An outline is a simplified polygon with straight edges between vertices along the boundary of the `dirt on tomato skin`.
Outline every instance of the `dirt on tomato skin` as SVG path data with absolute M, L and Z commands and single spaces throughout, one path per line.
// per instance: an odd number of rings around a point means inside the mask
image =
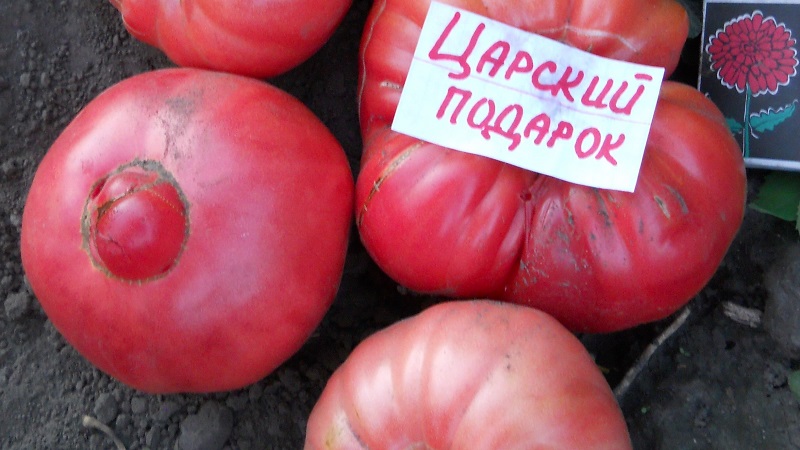
M 307 417 L 332 372 L 365 336 L 414 313 L 436 299 L 409 294 L 390 280 L 374 265 L 353 231 L 340 291 L 330 312 L 298 354 L 260 382 L 233 392 L 199 395 L 149 395 L 127 388 L 91 366 L 61 336 L 51 324 L 26 284 L 19 255 L 19 236 L 24 200 L 38 163 L 57 136 L 81 108 L 104 89 L 131 75 L 172 65 L 160 52 L 129 37 L 110 2 L 83 0 L 45 2 L 0 0 L 0 251 L 4 255 L 0 271 L 0 449 L 116 449 L 113 440 L 100 431 L 81 425 L 86 414 L 107 425 L 128 449 L 302 449 Z M 710 284 L 689 305 L 691 312 L 685 323 L 652 354 L 620 399 L 636 449 L 800 449 L 800 401 L 789 389 L 788 377 L 800 367 L 800 361 L 787 355 L 773 338 L 781 333 L 736 322 L 723 312 L 725 302 L 763 312 L 769 296 L 765 280 L 786 248 L 800 241 L 792 225 L 748 209 L 742 229 Z M 357 0 L 332 40 L 306 64 L 270 81 L 301 99 L 330 128 L 343 145 L 355 176 L 358 172 L 361 149 L 357 110 L 358 44 L 371 1 Z M 613 334 L 580 336 L 605 372 L 612 386 L 617 386 L 656 337 L 668 327 L 673 318 Z M 696 40 L 689 43 L 676 76 L 691 84 L 696 79 Z M 765 172 L 749 171 L 749 195 L 752 199 Z M 702 2 L 687 0 L 697 11 Z

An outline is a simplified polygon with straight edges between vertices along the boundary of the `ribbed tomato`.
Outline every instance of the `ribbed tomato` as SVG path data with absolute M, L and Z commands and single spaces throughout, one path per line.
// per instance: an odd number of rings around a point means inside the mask
M 329 380 L 308 421 L 305 450 L 414 449 L 486 450 L 515 449 L 623 450 L 632 448 L 625 421 L 605 379 L 584 347 L 570 332 L 550 316 L 534 309 L 510 304 L 477 300 L 442 303 L 376 333 L 360 343 Z
M 245 77 L 193 69 L 168 69 L 135 76 L 108 89 L 87 105 L 55 141 L 38 168 L 23 212 L 21 246 L 23 266 L 34 292 L 53 324 L 82 355 L 107 373 L 136 388 L 150 392 L 220 391 L 239 388 L 261 379 L 298 350 L 327 311 L 337 291 L 342 273 L 352 217 L 353 178 L 344 152 L 330 131 L 298 100 L 270 85 Z
M 634 193 L 597 189 L 568 183 L 476 155 L 459 152 L 394 132 L 390 128 L 430 0 L 378 0 L 374 4 L 365 29 L 361 50 L 360 117 L 365 148 L 356 188 L 356 221 L 363 243 L 379 266 L 399 283 L 415 291 L 455 297 L 489 297 L 537 307 L 555 316 L 573 330 L 600 332 L 617 330 L 666 317 L 684 304 L 704 286 L 716 270 L 742 222 L 746 185 L 742 155 L 717 108 L 690 86 L 664 81 Z M 676 66 L 687 34 L 686 11 L 674 0 L 567 0 L 525 2 L 510 0 L 452 0 L 444 2 L 599 55 L 664 68 L 668 76 Z
M 125 26 L 134 37 L 161 50 L 178 65 L 210 69 L 257 77 L 269 77 L 285 72 L 303 62 L 323 46 L 340 23 L 353 0 L 270 0 L 264 1 L 242 0 L 109 0 L 121 13 Z

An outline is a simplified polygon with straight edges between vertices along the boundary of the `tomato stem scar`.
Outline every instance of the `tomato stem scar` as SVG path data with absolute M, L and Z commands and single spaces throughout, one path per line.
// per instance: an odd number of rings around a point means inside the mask
M 142 283 L 163 277 L 175 267 L 184 249 L 189 233 L 189 205 L 175 178 L 157 160 L 137 160 L 122 165 L 97 181 L 91 188 L 85 204 L 81 220 L 83 246 L 94 266 L 110 277 L 131 282 Z

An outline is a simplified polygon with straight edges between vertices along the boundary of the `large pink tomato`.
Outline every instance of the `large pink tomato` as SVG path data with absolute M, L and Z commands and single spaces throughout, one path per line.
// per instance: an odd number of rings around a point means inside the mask
M 384 271 L 411 290 L 456 297 L 491 297 L 536 307 L 554 315 L 571 329 L 596 332 L 612 331 L 663 318 L 681 307 L 706 284 L 721 262 L 742 221 L 747 181 L 740 151 L 717 108 L 692 87 L 667 81 L 663 85 L 634 193 L 629 193 L 579 186 L 475 155 L 455 151 L 394 132 L 390 128 L 430 0 L 378 0 L 369 16 L 361 48 L 360 117 L 365 146 L 356 192 L 356 221 L 363 244 Z M 452 0 L 445 2 L 600 55 L 674 70 L 687 33 L 686 12 L 674 0 L 565 0 L 524 2 L 509 0 Z
M 303 62 L 323 46 L 340 23 L 353 0 L 181 0 L 109 0 L 121 13 L 125 26 L 134 37 L 161 50 L 178 65 L 211 69 L 258 77 L 267 77 L 285 72 Z
M 24 209 L 21 241 L 22 261 L 31 286 L 53 324 L 78 351 L 99 368 L 131 386 L 150 392 L 231 390 L 259 380 L 295 353 L 324 316 L 337 291 L 343 268 L 352 213 L 353 178 L 343 150 L 329 130 L 298 100 L 270 85 L 244 77 L 192 69 L 170 69 L 138 75 L 113 86 L 90 103 L 59 136 L 39 166 Z
M 632 448 L 626 424 L 608 384 L 586 350 L 572 334 L 553 318 L 537 310 L 509 304 L 484 301 L 465 301 L 439 304 L 374 334 L 361 343 L 331 377 L 309 418 L 305 450 L 411 449 L 476 450 L 518 449 L 623 450 Z

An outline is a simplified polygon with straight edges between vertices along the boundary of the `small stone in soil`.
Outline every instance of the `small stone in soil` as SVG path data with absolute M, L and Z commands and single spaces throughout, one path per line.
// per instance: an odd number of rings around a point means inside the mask
M 785 368 L 777 363 L 772 362 L 765 368 L 764 377 L 767 389 L 777 389 L 787 385 L 787 379 L 786 368 Z
M 145 439 L 145 444 L 150 448 L 158 448 L 161 443 L 161 433 L 159 427 L 152 427 L 146 432 Z
M 778 345 L 789 357 L 800 357 L 800 245 L 795 244 L 787 248 L 783 256 L 769 269 L 765 278 L 765 284 L 769 294 L 766 301 L 763 323 L 766 330 Z
M 133 414 L 144 414 L 147 410 L 147 402 L 145 398 L 139 397 L 135 397 L 130 400 L 130 409 Z
M 117 417 L 118 411 L 118 406 L 116 401 L 112 395 L 108 393 L 101 393 L 95 402 L 95 405 L 93 411 L 97 420 L 105 424 L 109 424 Z
M 209 401 L 201 406 L 197 414 L 190 415 L 181 422 L 177 448 L 183 450 L 221 450 L 231 435 L 233 424 L 233 415 L 231 410 L 214 401 Z
M 248 406 L 249 398 L 245 393 L 240 395 L 233 395 L 227 398 L 226 405 L 234 411 L 242 411 Z
M 155 417 L 157 421 L 162 422 L 167 422 L 171 416 L 181 409 L 181 405 L 175 401 L 167 400 L 160 404 L 158 411 Z
M 9 294 L 5 301 L 4 305 L 6 316 L 11 320 L 17 320 L 26 315 L 30 308 L 31 300 L 30 295 L 24 291 Z

